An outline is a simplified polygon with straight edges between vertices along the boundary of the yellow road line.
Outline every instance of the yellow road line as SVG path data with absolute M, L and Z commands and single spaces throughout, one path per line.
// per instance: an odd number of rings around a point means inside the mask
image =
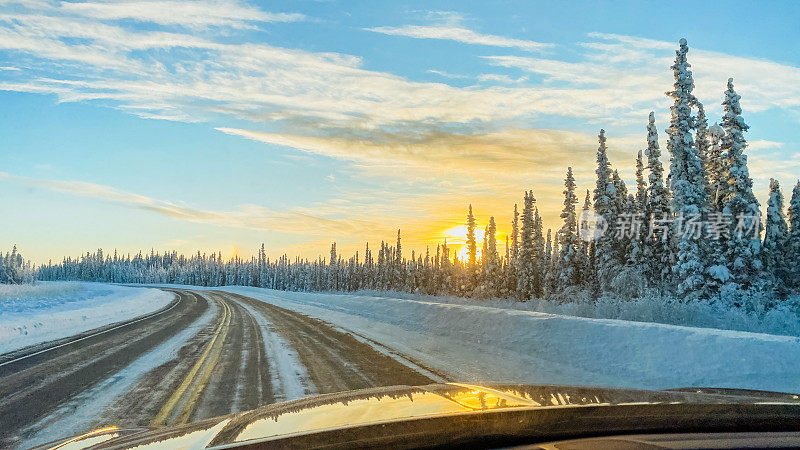
M 177 417 L 175 424 L 182 424 L 188 422 L 189 418 L 200 395 L 204 390 L 216 365 L 222 351 L 225 337 L 228 331 L 231 320 L 231 310 L 227 303 L 223 303 L 228 313 L 225 321 L 221 339 L 219 341 L 201 375 L 199 380 L 193 389 L 189 397 Z
M 191 385 L 195 377 L 205 361 L 223 331 L 227 334 L 227 328 L 230 321 L 229 316 L 229 309 L 226 303 L 222 301 L 223 309 L 223 317 L 214 334 L 211 340 L 198 360 L 193 366 L 183 381 L 157 414 L 151 421 L 151 427 L 157 427 L 165 425 L 173 410 L 186 391 Z M 224 334 L 221 341 L 224 341 Z

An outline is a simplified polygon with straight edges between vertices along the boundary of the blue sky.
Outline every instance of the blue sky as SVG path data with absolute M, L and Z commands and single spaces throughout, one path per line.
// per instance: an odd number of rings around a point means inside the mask
M 655 110 L 663 151 L 670 101 L 662 94 L 671 87 L 670 62 L 681 36 L 688 39 L 697 89 L 712 122 L 719 118 L 726 79 L 733 76 L 749 125 L 751 174 L 763 204 L 770 176 L 778 178 L 787 191 L 800 174 L 800 52 L 800 14 L 794 2 L 726 2 L 723 6 L 700 2 L 248 2 L 229 0 L 92 2 L 0 1 L 0 199 L 4 211 L 0 234 L 3 247 L 16 243 L 37 263 L 99 247 L 124 251 L 154 248 L 247 255 L 263 241 L 272 255 L 285 252 L 313 258 L 325 253 L 332 240 L 349 253 L 368 241 L 393 240 L 394 229 L 403 228 L 408 247 L 419 250 L 446 237 L 457 243 L 466 206 L 473 203 L 481 226 L 494 214 L 502 234 L 507 231 L 511 210 L 525 189 L 533 189 L 547 225 L 557 227 L 565 167 L 573 166 L 581 189 L 591 188 L 597 130 L 606 128 L 614 167 L 630 180 L 636 151 L 644 147 L 647 113 Z

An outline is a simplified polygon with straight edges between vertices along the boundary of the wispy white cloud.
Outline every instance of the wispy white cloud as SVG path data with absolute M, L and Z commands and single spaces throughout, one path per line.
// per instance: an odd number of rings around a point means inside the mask
M 234 0 L 181 1 L 159 0 L 152 1 L 140 0 L 128 0 L 116 2 L 65 2 L 60 5 L 59 9 L 65 12 L 100 20 L 116 20 L 127 19 L 164 25 L 178 25 L 193 29 L 201 29 L 213 27 L 251 28 L 255 22 L 294 22 L 304 20 L 306 15 L 295 13 L 270 13 Z
M 598 138 L 592 134 L 561 130 L 508 129 L 484 134 L 461 134 L 417 131 L 413 140 L 408 136 L 376 131 L 353 133 L 332 131 L 325 136 L 305 136 L 227 128 L 217 128 L 225 133 L 325 157 L 351 162 L 359 171 L 356 176 L 362 179 L 373 177 L 382 181 L 378 193 L 360 186 L 360 192 L 346 191 L 339 202 L 326 201 L 326 205 L 314 205 L 314 211 L 329 211 L 353 217 L 368 217 L 395 218 L 406 226 L 417 216 L 440 224 L 460 215 L 460 209 L 470 202 L 480 199 L 482 204 L 503 212 L 516 201 L 522 190 L 532 188 L 540 200 L 540 208 L 549 224 L 558 221 L 563 178 L 567 166 L 572 166 L 578 180 L 586 186 L 593 185 L 594 159 Z M 633 174 L 628 169 L 633 166 L 636 150 L 645 145 L 645 138 L 643 134 L 609 138 L 610 158 L 626 177 Z M 423 221 L 412 226 L 427 227 Z M 390 188 L 387 182 L 395 182 Z
M 584 62 L 569 62 L 550 59 L 525 57 L 523 56 L 504 55 L 500 56 L 485 56 L 484 59 L 497 66 L 518 69 L 527 72 L 545 75 L 545 82 L 563 81 L 572 84 L 597 84 L 604 80 L 608 81 L 616 74 L 611 66 L 604 66 L 598 63 Z
M 385 26 L 363 28 L 364 30 L 388 35 L 409 37 L 419 39 L 427 39 L 448 40 L 468 44 L 519 49 L 525 51 L 540 51 L 553 47 L 553 44 L 512 38 L 489 34 L 482 34 L 466 27 L 464 15 L 453 11 L 427 11 L 426 18 L 434 23 L 426 25 L 406 25 L 397 27 Z
M 499 74 L 482 74 L 478 76 L 478 81 L 483 82 L 493 82 L 507 84 L 516 84 L 525 82 L 529 79 L 527 76 L 523 76 L 516 78 L 511 77 L 507 75 Z
M 781 142 L 765 140 L 761 139 L 762 140 L 753 140 L 748 142 L 747 147 L 748 149 L 753 150 L 776 149 L 782 148 L 785 144 Z
M 272 133 L 220 127 L 218 131 L 266 143 L 292 148 L 323 156 L 377 166 L 402 164 L 417 170 L 436 171 L 446 168 L 479 174 L 484 171 L 494 176 L 511 168 L 518 168 L 519 172 L 530 171 L 541 173 L 553 171 L 560 174 L 567 165 L 585 160 L 592 161 L 591 156 L 596 149 L 596 136 L 585 133 L 561 130 L 508 129 L 497 132 L 481 134 L 460 134 L 419 130 L 411 136 L 389 133 L 378 130 L 353 134 L 342 130 L 329 132 L 327 136 L 304 136 L 281 133 Z M 555 167 L 549 167 L 555 160 L 559 160 Z
M 552 47 L 552 44 L 511 38 L 488 34 L 481 34 L 464 27 L 451 25 L 405 25 L 398 27 L 392 27 L 386 26 L 365 28 L 365 30 L 388 35 L 401 36 L 422 39 L 450 40 L 462 43 L 497 47 L 516 48 L 527 51 L 540 51 Z
M 216 120 L 221 115 L 293 127 L 403 128 L 407 124 L 464 124 L 488 132 L 507 122 L 532 124 L 540 113 L 578 118 L 603 126 L 622 126 L 643 122 L 650 110 L 666 110 L 668 101 L 663 93 L 671 84 L 669 68 L 674 44 L 623 36 L 594 34 L 583 45 L 587 52 L 576 61 L 507 55 L 485 56 L 484 61 L 522 74 L 486 74 L 479 80 L 490 85 L 457 87 L 442 83 L 418 83 L 393 74 L 363 69 L 359 56 L 335 53 L 316 53 L 233 39 L 225 33 L 203 33 L 201 38 L 174 28 L 158 31 L 138 29 L 105 17 L 122 17 L 128 9 L 104 3 L 96 10 L 90 5 L 85 13 L 66 14 L 54 6 L 0 13 L 0 49 L 26 54 L 26 68 L 0 80 L 0 89 L 57 94 L 60 101 L 103 101 L 142 117 L 192 122 Z M 714 106 L 727 76 L 735 76 L 746 108 L 756 111 L 771 107 L 800 110 L 800 91 L 796 67 L 693 50 L 690 55 L 698 81 L 698 94 Z M 206 18 L 195 22 L 227 24 L 229 31 L 248 23 L 240 9 L 234 8 L 229 12 L 215 12 L 224 19 Z M 175 15 L 175 19 L 211 16 L 217 1 L 209 0 L 185 3 L 198 11 Z M 458 17 L 446 16 L 443 27 L 463 27 Z M 757 70 L 775 75 L 767 79 L 755 76 Z M 156 10 L 154 2 L 137 2 Z M 431 71 L 446 77 L 452 74 Z
M 484 57 L 490 64 L 541 75 L 545 86 L 569 92 L 580 90 L 590 97 L 597 96 L 604 98 L 611 104 L 624 104 L 630 107 L 640 104 L 665 104 L 667 100 L 657 86 L 669 87 L 673 82 L 670 67 L 674 58 L 675 44 L 637 37 L 598 33 L 592 33 L 588 36 L 593 41 L 581 43 L 587 51 L 584 60 L 572 62 L 553 59 L 506 55 Z M 743 97 L 743 104 L 748 112 L 758 112 L 773 108 L 796 110 L 800 107 L 800 68 L 762 59 L 743 57 L 691 48 L 689 56 L 696 85 L 695 93 L 706 105 L 707 111 L 718 113 L 726 81 L 730 76 L 735 79 L 736 89 Z
M 81 181 L 55 180 L 26 177 L 0 172 L 0 180 L 77 196 L 99 199 L 127 207 L 136 208 L 180 220 L 217 226 L 313 235 L 325 234 L 334 236 L 373 229 L 374 225 L 368 222 L 359 220 L 339 220 L 316 216 L 304 211 L 276 210 L 257 205 L 245 204 L 231 210 L 208 210 L 195 208 L 120 190 L 110 186 Z
M 464 79 L 469 78 L 467 75 L 457 74 L 439 70 L 435 70 L 431 69 L 432 70 L 426 70 L 427 73 L 429 73 L 441 76 L 446 78 L 459 79 Z

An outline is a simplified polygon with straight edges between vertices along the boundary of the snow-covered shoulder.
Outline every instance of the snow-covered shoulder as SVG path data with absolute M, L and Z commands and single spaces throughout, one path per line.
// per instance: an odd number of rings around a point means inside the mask
M 588 318 L 485 306 L 477 302 L 460 304 L 397 298 L 385 296 L 287 292 L 256 288 L 227 286 L 218 289 L 245 295 L 318 318 L 367 338 L 427 366 L 449 375 L 453 381 L 548 384 L 598 385 L 643 388 L 665 388 L 689 386 L 714 386 L 800 392 L 797 369 L 800 365 L 800 337 L 609 319 Z
M 0 354 L 20 349 L 24 347 L 67 337 L 112 323 L 128 320 L 165 307 L 173 300 L 174 296 L 167 292 L 156 289 L 127 287 L 102 283 L 68 282 L 37 282 L 33 284 L 13 285 L 0 285 Z

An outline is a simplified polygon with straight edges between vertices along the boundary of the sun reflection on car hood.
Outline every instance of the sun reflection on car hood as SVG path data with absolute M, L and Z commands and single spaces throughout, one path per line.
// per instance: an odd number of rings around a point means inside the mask
M 324 431 L 426 418 L 463 415 L 515 409 L 542 410 L 566 408 L 661 404 L 665 405 L 688 404 L 750 404 L 763 403 L 800 405 L 798 395 L 752 391 L 696 388 L 660 391 L 543 385 L 529 386 L 504 385 L 491 387 L 457 383 L 450 383 L 416 387 L 402 386 L 370 389 L 323 395 L 265 406 L 251 411 L 210 419 L 179 427 L 148 430 L 122 430 L 112 427 L 93 431 L 81 436 L 52 443 L 47 447 L 72 448 L 109 448 L 198 448 L 268 441 Z

